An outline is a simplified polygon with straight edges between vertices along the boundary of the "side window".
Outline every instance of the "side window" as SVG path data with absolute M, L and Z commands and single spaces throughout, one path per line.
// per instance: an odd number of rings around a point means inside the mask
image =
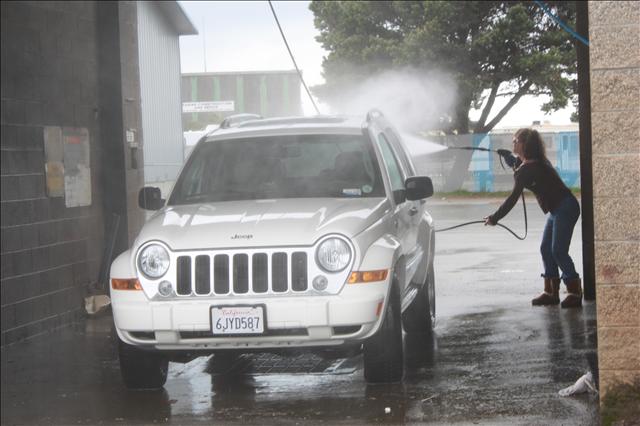
M 378 137 L 378 143 L 387 169 L 389 174 L 391 185 L 391 189 L 395 191 L 404 189 L 404 181 L 400 167 L 391 147 L 383 133 L 380 133 Z
M 397 154 L 403 168 L 408 176 L 416 176 L 415 170 L 412 163 L 405 150 L 404 146 L 396 133 L 390 128 L 385 129 L 385 133 L 389 139 L 395 150 Z

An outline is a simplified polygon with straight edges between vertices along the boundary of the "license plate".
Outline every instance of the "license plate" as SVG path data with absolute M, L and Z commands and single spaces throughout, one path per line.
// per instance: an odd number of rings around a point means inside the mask
M 256 334 L 262 334 L 264 331 L 264 306 L 213 306 L 211 309 L 211 319 L 212 333 L 215 335 Z

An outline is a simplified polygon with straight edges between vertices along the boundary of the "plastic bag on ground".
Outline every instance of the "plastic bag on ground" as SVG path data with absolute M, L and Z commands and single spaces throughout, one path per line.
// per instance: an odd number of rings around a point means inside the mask
M 593 380 L 592 372 L 588 372 L 577 380 L 574 384 L 570 386 L 559 391 L 559 395 L 564 397 L 587 392 L 598 393 Z
M 85 300 L 85 309 L 88 315 L 95 315 L 108 308 L 110 304 L 110 300 L 109 296 L 103 295 L 95 295 L 93 296 L 85 297 L 84 302 Z

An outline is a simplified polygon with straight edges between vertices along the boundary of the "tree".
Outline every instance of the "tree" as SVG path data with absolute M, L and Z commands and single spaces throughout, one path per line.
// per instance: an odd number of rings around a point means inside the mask
M 323 63 L 324 85 L 314 87 L 314 91 L 322 99 L 330 103 L 343 89 L 375 72 L 410 66 L 426 71 L 437 69 L 453 75 L 457 83 L 456 107 L 445 116 L 447 125 L 440 129 L 448 133 L 486 133 L 492 129 L 524 95 L 549 95 L 549 101 L 542 106 L 543 111 L 550 112 L 566 107 L 569 101 L 575 97 L 575 83 L 577 68 L 575 41 L 533 2 L 456 1 L 313 1 L 309 6 L 315 17 L 315 24 L 321 34 L 316 38 L 329 53 Z M 575 21 L 575 2 L 547 2 L 554 13 L 571 26 Z M 495 102 L 498 97 L 509 97 L 505 106 L 491 115 Z M 469 110 L 482 108 L 478 122 L 470 122 Z

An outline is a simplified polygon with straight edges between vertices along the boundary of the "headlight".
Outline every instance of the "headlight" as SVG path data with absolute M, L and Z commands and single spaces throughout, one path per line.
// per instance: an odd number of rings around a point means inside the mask
M 161 277 L 166 273 L 169 268 L 170 259 L 167 250 L 163 247 L 157 244 L 151 244 L 143 249 L 138 256 L 138 266 L 141 271 L 147 278 L 156 279 Z
M 328 272 L 338 272 L 347 267 L 351 259 L 351 250 L 348 244 L 340 238 L 329 238 L 321 243 L 318 247 L 316 253 L 316 258 L 319 265 Z

